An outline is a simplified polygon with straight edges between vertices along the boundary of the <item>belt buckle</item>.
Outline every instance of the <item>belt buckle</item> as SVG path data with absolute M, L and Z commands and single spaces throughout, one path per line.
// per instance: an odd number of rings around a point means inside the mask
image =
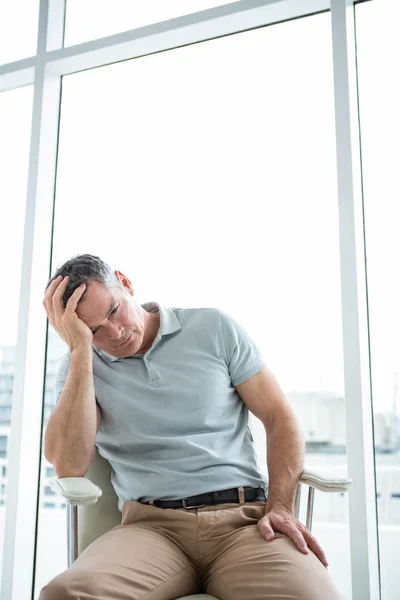
M 204 504 L 202 505 L 198 505 L 188 506 L 186 502 L 186 500 L 188 499 L 184 498 L 182 500 L 183 507 L 187 510 L 195 508 L 199 508 L 207 506 Z

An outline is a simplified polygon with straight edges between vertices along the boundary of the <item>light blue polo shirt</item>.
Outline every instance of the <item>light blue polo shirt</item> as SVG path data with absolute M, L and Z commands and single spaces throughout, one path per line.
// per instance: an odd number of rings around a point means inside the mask
M 116 358 L 93 346 L 93 363 L 95 395 L 102 412 L 102 422 L 96 437 L 96 444 L 100 454 L 108 460 L 112 467 L 112 483 L 119 498 L 120 511 L 125 500 L 133 499 L 142 502 L 157 499 L 173 500 L 240 486 L 262 487 L 266 490 L 267 484 L 260 470 L 252 436 L 248 426 L 249 412 L 234 387 L 249 379 L 263 368 L 264 362 L 256 346 L 244 329 L 228 315 L 216 308 L 164 308 L 153 301 L 142 305 L 147 312 L 160 312 L 160 328 L 152 346 L 144 355 L 135 354 L 127 358 Z M 70 357 L 68 352 L 61 361 L 55 381 L 55 390 L 57 401 L 61 394 L 67 375 Z

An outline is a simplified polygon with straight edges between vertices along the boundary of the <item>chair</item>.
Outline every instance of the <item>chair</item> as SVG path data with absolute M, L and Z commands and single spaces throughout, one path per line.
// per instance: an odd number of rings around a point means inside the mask
M 82 551 L 96 539 L 114 527 L 121 523 L 121 514 L 118 508 L 118 500 L 111 483 L 111 466 L 104 458 L 99 455 L 96 447 L 96 453 L 85 477 L 59 478 L 55 477 L 49 480 L 49 486 L 66 500 L 67 508 L 68 567 L 70 566 Z M 301 484 L 309 485 L 306 525 L 311 531 L 315 489 L 327 492 L 344 492 L 348 490 L 352 481 L 346 477 L 336 475 L 318 474 L 313 470 L 305 469 L 301 476 L 297 490 L 295 507 L 297 519 L 299 516 L 301 492 Z M 219 600 L 207 594 L 184 596 L 178 600 Z

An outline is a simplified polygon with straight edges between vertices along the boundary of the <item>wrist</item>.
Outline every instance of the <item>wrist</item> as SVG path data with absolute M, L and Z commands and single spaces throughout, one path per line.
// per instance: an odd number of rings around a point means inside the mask
M 71 356 L 75 356 L 91 358 L 93 353 L 92 348 L 92 344 L 87 342 L 81 342 L 76 344 L 72 344 L 68 347 L 70 348 Z
M 265 512 L 270 512 L 274 510 L 281 511 L 286 511 L 292 513 L 290 514 L 294 514 L 294 504 L 293 506 L 280 503 L 268 503 L 267 501 L 265 508 Z
M 281 510 L 288 511 L 293 514 L 295 509 L 294 504 L 295 504 L 294 500 L 290 499 L 277 498 L 272 496 L 268 496 L 267 499 L 265 509 L 267 513 L 273 510 Z

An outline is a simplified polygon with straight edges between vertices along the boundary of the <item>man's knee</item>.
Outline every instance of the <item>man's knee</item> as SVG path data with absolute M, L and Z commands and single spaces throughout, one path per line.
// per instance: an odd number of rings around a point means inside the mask
M 340 600 L 340 596 L 327 569 L 310 549 L 307 555 L 300 552 L 295 546 L 293 542 L 286 537 L 279 535 L 282 563 L 275 573 L 274 585 L 281 585 L 286 595 L 294 600 Z
M 84 598 L 93 598 L 101 597 L 101 591 L 99 585 L 98 578 L 94 577 L 88 570 L 72 569 L 68 570 L 57 576 L 42 589 L 39 600 L 80 600 Z
M 305 568 L 299 572 L 297 565 L 293 565 L 293 569 L 291 573 L 289 572 L 285 582 L 285 592 L 292 598 L 298 600 L 329 600 L 340 600 L 340 596 L 326 568 L 322 564 L 314 565 L 312 569 Z

